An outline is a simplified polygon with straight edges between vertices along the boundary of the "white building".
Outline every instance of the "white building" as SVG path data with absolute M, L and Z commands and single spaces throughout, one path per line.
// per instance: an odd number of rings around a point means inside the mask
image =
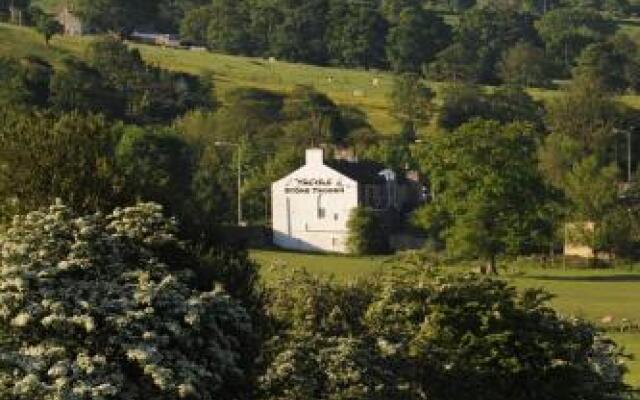
M 305 165 L 272 184 L 272 220 L 274 244 L 282 248 L 303 251 L 318 251 L 344 253 L 348 253 L 347 242 L 348 235 L 347 222 L 352 210 L 358 206 L 364 206 L 382 211 L 394 208 L 400 210 L 404 191 L 398 183 L 395 172 L 376 163 L 367 162 L 333 161 L 325 163 L 323 149 L 307 149 Z

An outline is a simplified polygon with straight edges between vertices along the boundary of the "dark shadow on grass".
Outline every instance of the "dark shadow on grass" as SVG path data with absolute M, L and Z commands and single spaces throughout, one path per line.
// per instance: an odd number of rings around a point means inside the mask
M 526 278 L 545 281 L 561 281 L 584 282 L 640 282 L 640 274 L 622 274 L 618 275 L 612 275 L 590 276 L 563 276 L 541 275 L 537 275 L 529 276 Z

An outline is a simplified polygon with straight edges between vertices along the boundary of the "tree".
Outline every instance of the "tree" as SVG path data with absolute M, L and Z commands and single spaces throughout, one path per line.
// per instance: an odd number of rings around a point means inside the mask
M 588 80 L 600 81 L 604 89 L 616 92 L 623 92 L 627 90 L 640 90 L 640 47 L 625 34 L 618 34 L 605 42 L 591 44 L 584 48 L 577 60 L 577 66 L 572 70 L 574 77 L 581 76 Z
M 9 12 L 10 22 L 14 24 L 20 25 L 24 25 L 26 23 L 27 19 L 28 10 L 31 4 L 31 0 L 6 0 Z
M 289 121 L 289 127 L 302 143 L 316 145 L 323 143 L 340 143 L 346 138 L 347 134 L 342 123 L 340 111 L 336 104 L 326 95 L 315 90 L 308 86 L 300 85 L 295 87 L 290 96 L 285 99 L 282 111 L 283 117 Z M 299 136 L 302 132 L 303 136 Z
M 126 100 L 125 120 L 137 123 L 154 123 L 171 121 L 176 117 L 192 109 L 201 108 L 210 108 L 216 105 L 213 98 L 212 83 L 209 79 L 199 77 L 184 73 L 173 72 L 150 66 L 145 63 L 137 49 L 130 50 L 124 43 L 114 37 L 108 37 L 92 42 L 89 47 L 87 59 L 89 65 L 100 73 L 106 85 L 111 87 Z
M 63 32 L 63 26 L 55 19 L 38 8 L 32 8 L 31 13 L 35 23 L 36 30 L 41 34 L 42 34 L 45 40 L 45 44 L 49 46 L 50 39 L 56 34 L 59 34 Z
M 58 204 L 43 210 L 15 218 L 0 240 L 3 251 L 0 278 L 2 306 L 1 327 L 9 336 L 0 343 L 4 359 L 0 367 L 0 398 L 23 400 L 38 398 L 72 399 L 80 397 L 137 400 L 151 398 L 164 400 L 180 398 L 227 399 L 237 398 L 248 391 L 244 348 L 254 340 L 251 320 L 246 310 L 219 287 L 210 291 L 193 290 L 194 275 L 187 268 L 192 261 L 175 235 L 176 227 L 174 221 L 164 218 L 161 207 L 147 203 L 115 211 L 107 216 L 96 214 L 77 217 L 69 208 Z M 174 259 L 168 259 L 165 254 L 173 254 Z M 18 282 L 28 282 L 25 287 Z
M 414 9 L 421 8 L 423 5 L 420 0 L 382 0 L 380 3 L 380 10 L 382 14 L 387 21 L 392 24 L 397 24 L 400 18 L 401 13 L 406 9 Z
M 171 215 L 178 216 L 187 223 L 191 220 L 185 217 L 190 207 L 191 194 L 190 190 L 194 166 L 194 158 L 188 145 L 181 137 L 171 131 L 153 131 L 131 126 L 125 130 L 115 150 L 115 156 L 118 169 L 126 183 L 127 192 L 131 200 L 146 201 L 152 201 L 163 205 Z
M 210 49 L 225 52 L 232 54 L 251 54 L 253 46 L 249 32 L 250 24 L 248 8 L 247 2 L 242 0 L 213 0 L 211 4 L 207 7 L 209 14 L 209 20 L 206 33 L 206 44 Z
M 41 107 L 46 106 L 49 98 L 49 89 L 50 81 L 53 69 L 49 63 L 39 58 L 31 56 L 19 60 L 0 58 L 0 104 L 6 107 L 22 107 L 37 106 Z
M 109 125 L 103 117 L 92 115 L 86 116 L 76 112 L 54 116 L 46 113 L 34 112 L 21 112 L 8 108 L 3 108 L 0 112 L 0 163 L 3 167 L 0 171 L 0 193 L 4 202 L 14 202 L 19 213 L 45 206 L 58 198 L 84 212 L 112 209 L 119 202 L 121 185 L 114 163 L 113 154 L 115 141 L 119 134 L 119 125 Z M 10 214 L 1 218 L 11 218 Z
M 284 275 L 274 283 L 267 300 L 267 312 L 279 329 L 267 346 L 265 354 L 266 370 L 260 379 L 261 393 L 265 399 L 353 399 L 370 400 L 387 399 L 414 400 L 427 398 L 438 400 L 468 400 L 470 391 L 479 400 L 511 400 L 573 398 L 603 399 L 620 397 L 624 391 L 620 352 L 615 343 L 599 335 L 594 327 L 575 319 L 565 319 L 548 306 L 550 295 L 540 290 L 517 290 L 503 281 L 472 275 L 439 276 L 435 280 L 432 272 L 411 268 L 382 274 L 372 279 L 346 284 L 321 279 L 300 271 Z
M 351 253 L 358 255 L 375 254 L 382 254 L 389 251 L 388 233 L 383 220 L 383 216 L 370 209 L 361 207 L 357 207 L 352 210 L 347 223 L 347 227 L 349 232 L 348 243 L 348 247 Z
M 266 370 L 259 380 L 262 397 L 267 400 L 297 400 L 322 398 L 331 399 L 353 399 L 372 400 L 395 399 L 413 399 L 409 385 L 403 385 L 402 377 L 393 370 L 388 357 L 372 336 L 368 335 L 363 325 L 363 316 L 374 293 L 368 283 L 343 286 L 315 277 L 301 271 L 295 271 L 275 282 L 267 300 L 267 312 L 277 326 L 281 327 L 276 337 L 268 343 L 266 351 Z
M 619 365 L 619 350 L 612 341 L 599 335 L 594 327 L 578 320 L 564 318 L 549 307 L 550 294 L 533 288 L 522 292 L 502 281 L 474 275 L 434 277 L 429 272 L 410 270 L 406 274 L 382 277 L 380 287 L 365 313 L 365 324 L 367 331 L 374 335 L 388 354 L 387 368 L 393 370 L 394 366 L 402 371 L 400 378 L 409 379 L 409 386 L 421 394 L 419 398 L 460 400 L 469 398 L 469 393 L 473 391 L 473 398 L 480 400 L 508 400 L 575 398 L 603 399 L 620 396 L 625 390 L 621 380 L 625 369 Z
M 501 125 L 497 122 L 476 119 L 452 132 L 435 135 L 421 148 L 417 157 L 422 169 L 427 172 L 435 195 L 435 200 L 418 212 L 418 223 L 428 230 L 435 226 L 442 226 L 438 238 L 446 241 L 448 254 L 458 257 L 477 257 L 487 261 L 487 271 L 497 272 L 496 257 L 502 253 L 520 254 L 547 246 L 551 232 L 551 225 L 546 211 L 547 191 L 535 164 L 536 134 L 530 125 L 523 123 Z
M 547 106 L 546 122 L 550 131 L 569 136 L 578 142 L 584 154 L 602 153 L 607 151 L 614 136 L 614 129 L 619 119 L 618 107 L 609 93 L 605 89 L 599 81 L 586 78 L 575 79 L 562 95 L 551 101 Z
M 542 131 L 544 127 L 543 121 L 544 109 L 542 105 L 534 100 L 528 93 L 518 86 L 506 86 L 489 93 L 477 85 L 454 84 L 444 88 L 442 105 L 438 119 L 438 124 L 445 129 L 452 130 L 476 118 L 495 120 L 505 124 L 515 121 L 527 122 L 533 125 L 537 131 Z
M 561 4 L 561 0 L 523 0 L 523 7 L 525 11 L 533 13 L 539 15 L 544 15 L 549 11 Z
M 475 82 L 478 78 L 476 66 L 477 60 L 477 55 L 473 49 L 469 49 L 463 44 L 459 42 L 455 42 L 437 54 L 436 58 L 432 63 L 422 67 L 426 76 L 432 79 L 444 82 L 452 82 L 455 84 L 462 82 Z
M 207 41 L 208 31 L 212 11 L 210 6 L 202 6 L 188 11 L 187 13 L 181 21 L 180 28 L 180 33 L 183 40 L 200 45 L 206 45 Z
M 535 86 L 542 87 L 549 86 L 551 72 L 546 61 L 545 55 L 543 50 L 530 44 L 521 42 L 508 50 L 503 55 L 502 60 L 499 65 L 499 75 L 503 82 L 528 87 Z
M 451 34 L 449 26 L 437 15 L 425 10 L 421 7 L 404 8 L 400 13 L 397 23 L 391 27 L 387 36 L 387 58 L 394 72 L 420 72 L 423 65 L 432 61 L 438 52 L 448 45 Z
M 376 7 L 377 1 L 373 0 L 355 3 L 338 0 L 331 0 L 330 5 L 330 13 L 329 17 L 330 25 L 327 31 L 327 45 L 330 57 L 333 63 L 353 67 L 363 67 L 367 69 L 371 67 L 381 67 L 386 66 L 384 42 L 388 27 L 386 22 Z
M 418 75 L 409 73 L 395 77 L 392 90 L 390 95 L 392 106 L 392 110 L 395 117 L 409 129 L 416 133 L 419 127 L 429 123 L 433 113 L 433 106 L 432 101 L 435 96 L 431 89 L 424 84 Z
M 545 14 L 536 24 L 536 28 L 546 47 L 548 57 L 558 65 L 564 68 L 567 73 L 573 65 L 575 60 L 583 49 L 591 43 L 602 41 L 615 31 L 615 26 L 611 21 L 594 10 L 581 8 L 557 8 Z
M 458 55 L 449 62 L 460 63 L 472 63 L 473 81 L 488 83 L 497 83 L 496 67 L 507 50 L 520 42 L 527 42 L 535 44 L 540 40 L 529 16 L 509 8 L 501 8 L 493 6 L 471 8 L 462 15 L 459 24 L 454 33 L 454 42 L 459 48 L 454 54 L 444 53 L 448 58 Z
M 134 2 L 126 0 L 75 0 L 74 5 L 75 12 L 81 17 L 84 23 L 101 32 L 110 32 L 127 35 L 135 29 L 137 25 L 148 23 L 151 18 L 155 15 L 158 3 L 156 0 L 139 0 Z
M 328 23 L 326 19 L 329 11 L 328 0 L 309 0 L 305 1 L 291 0 L 275 0 L 275 7 L 278 11 L 275 25 L 271 26 L 269 37 L 269 55 L 292 61 L 319 64 L 325 64 L 328 60 L 328 54 L 325 40 Z
M 63 68 L 56 71 L 51 80 L 50 89 L 51 93 L 49 101 L 51 108 L 59 112 L 71 112 L 76 110 L 85 113 L 103 113 L 106 117 L 117 118 L 125 117 L 125 100 L 124 95 L 108 84 L 97 70 L 83 62 L 72 58 L 63 60 Z

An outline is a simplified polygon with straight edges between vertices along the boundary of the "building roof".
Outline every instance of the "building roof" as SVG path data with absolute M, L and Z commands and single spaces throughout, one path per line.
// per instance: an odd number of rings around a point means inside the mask
M 369 184 L 384 184 L 385 180 L 383 176 L 380 175 L 380 172 L 386 169 L 384 165 L 376 162 L 368 161 L 357 161 L 357 162 L 341 160 L 332 160 L 326 162 L 326 165 L 344 175 L 360 183 Z

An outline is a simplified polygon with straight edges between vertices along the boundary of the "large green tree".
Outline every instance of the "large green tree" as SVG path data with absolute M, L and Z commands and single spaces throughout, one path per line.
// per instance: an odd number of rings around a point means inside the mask
M 418 161 L 430 180 L 434 200 L 417 213 L 417 222 L 429 231 L 438 231 L 447 246 L 447 251 L 453 256 L 482 258 L 487 261 L 487 270 L 497 272 L 496 259 L 502 253 L 519 254 L 548 246 L 551 227 L 550 220 L 544 217 L 547 206 L 547 190 L 537 169 L 536 160 L 537 133 L 530 125 L 523 123 L 501 125 L 496 121 L 474 120 L 449 133 L 441 133 L 428 138 L 428 142 L 418 147 Z
M 206 34 L 206 43 L 209 48 L 213 50 L 227 52 L 233 54 L 251 54 L 253 46 L 249 31 L 250 23 L 248 5 L 246 1 L 242 0 L 213 0 L 211 4 L 208 8 L 210 16 Z
M 461 15 L 460 22 L 456 28 L 454 36 L 454 46 L 459 47 L 456 52 L 445 52 L 438 56 L 440 63 L 452 64 L 458 68 L 472 67 L 469 73 L 471 73 L 470 79 L 482 82 L 497 82 L 496 67 L 505 52 L 510 48 L 521 42 L 535 43 L 539 40 L 529 15 L 520 13 L 513 9 L 490 6 L 472 8 Z
M 93 115 L 85 116 L 76 112 L 55 116 L 38 112 L 19 112 L 14 109 L 4 108 L 0 112 L 0 180 L 0 192 L 4 203 L 11 203 L 17 211 L 31 210 L 49 204 L 58 197 L 80 211 L 108 210 L 118 203 L 122 186 L 115 168 L 113 154 L 115 140 L 119 134 L 118 126 L 110 126 L 103 117 Z M 5 219 L 11 215 L 2 215 Z
M 581 76 L 590 80 L 599 80 L 605 88 L 615 92 L 634 91 L 640 90 L 640 48 L 627 34 L 618 34 L 604 42 L 594 43 L 584 48 L 577 60 L 577 65 L 573 71 L 573 76 Z
M 329 23 L 327 19 L 329 8 L 328 0 L 277 0 L 276 5 L 278 12 L 278 17 L 270 33 L 269 48 L 269 55 L 293 61 L 323 64 L 328 61 L 327 46 L 325 39 L 326 30 Z
M 387 36 L 387 57 L 392 69 L 397 72 L 420 72 L 424 64 L 432 62 L 437 53 L 448 45 L 451 34 L 449 26 L 445 23 L 441 17 L 420 7 L 405 8 L 400 12 L 397 22 L 392 25 Z
M 338 64 L 353 67 L 382 67 L 386 65 L 384 44 L 388 26 L 387 22 L 380 13 L 377 7 L 378 0 L 368 0 L 360 2 L 347 2 L 340 0 L 332 0 L 330 4 L 329 27 L 327 31 L 327 45 L 331 61 Z
M 170 214 L 186 219 L 184 215 L 191 207 L 191 194 L 190 189 L 195 159 L 187 143 L 178 135 L 169 131 L 145 129 L 132 126 L 126 128 L 115 150 L 115 157 L 118 169 L 126 183 L 127 192 L 131 200 L 146 201 L 152 201 L 163 205 Z
M 452 130 L 475 118 L 491 119 L 505 123 L 516 121 L 532 123 L 540 131 L 543 127 L 544 107 L 534 100 L 525 90 L 517 86 L 506 86 L 489 92 L 478 86 L 466 84 L 454 84 L 445 87 L 442 92 L 442 104 L 438 118 L 438 125 L 444 129 Z
M 594 10 L 586 8 L 557 8 L 545 14 L 541 19 L 536 22 L 536 27 L 545 44 L 547 51 L 547 56 L 558 65 L 564 68 L 565 72 L 569 72 L 570 68 L 574 65 L 575 60 L 583 49 L 590 44 L 604 40 L 609 35 L 616 31 L 613 22 Z
M 541 87 L 549 86 L 551 81 L 552 71 L 547 61 L 543 49 L 532 45 L 528 43 L 520 42 L 503 53 L 502 59 L 498 66 L 498 74 L 504 83 L 519 85 L 526 87 L 536 86 Z
M 87 113 L 102 113 L 106 116 L 113 118 L 123 118 L 125 114 L 125 96 L 104 80 L 101 74 L 94 68 L 81 61 L 71 58 L 62 61 L 62 67 L 57 70 L 51 80 L 49 106 L 59 112 L 70 112 L 76 110 Z

